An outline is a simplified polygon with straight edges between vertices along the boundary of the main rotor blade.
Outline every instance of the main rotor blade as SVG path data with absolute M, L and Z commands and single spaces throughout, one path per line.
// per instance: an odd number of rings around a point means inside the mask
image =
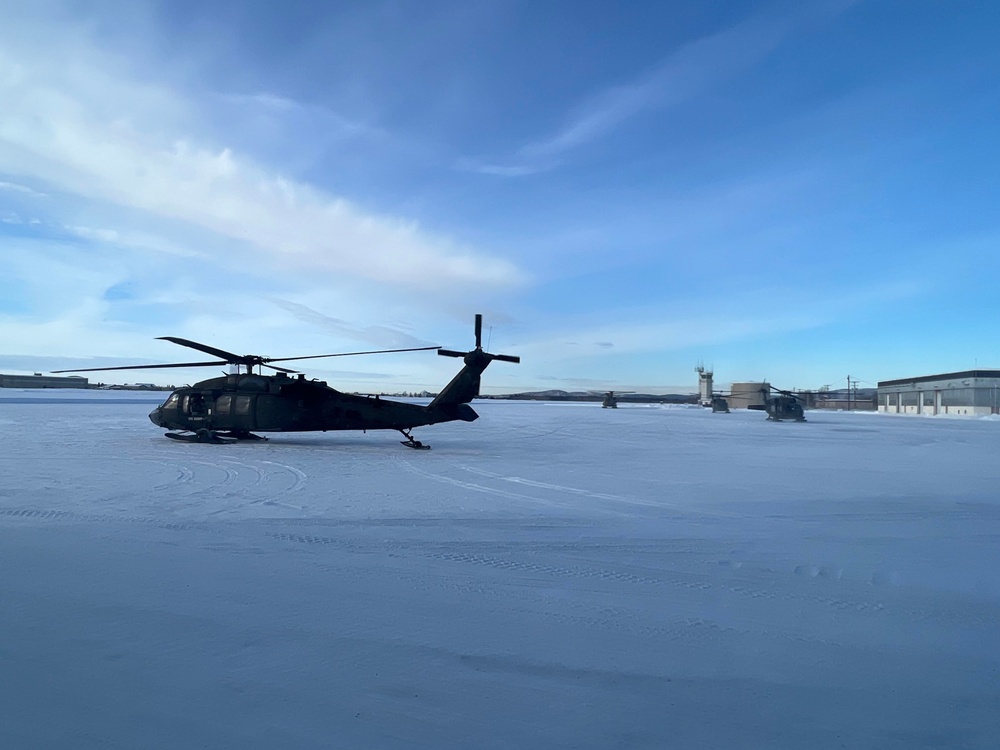
M 169 364 L 139 365 L 127 366 L 104 367 L 61 370 L 49 371 L 55 373 L 89 372 L 102 371 L 122 370 L 155 369 L 194 367 L 225 365 L 230 363 L 227 361 L 213 361 L 209 362 L 196 362 Z
M 247 358 L 230 352 L 182 338 L 169 336 L 167 337 L 156 337 L 161 340 L 166 340 L 176 344 L 202 351 L 209 354 L 225 359 L 227 364 L 234 364 L 242 362 Z
M 320 358 L 362 355 L 373 354 L 433 350 L 440 350 L 438 346 L 396 349 L 352 352 L 318 355 L 311 355 L 295 357 L 286 357 L 276 358 L 264 357 L 260 358 L 263 363 L 279 361 L 289 361 Z
M 469 353 L 465 352 L 460 352 L 452 350 L 440 349 L 439 348 L 438 353 L 441 356 L 455 357 L 459 358 L 463 358 Z
M 482 314 L 475 314 L 475 340 L 477 349 L 481 348 L 482 320 Z
M 493 359 L 500 361 L 515 363 L 520 363 L 520 357 L 512 355 L 492 355 Z

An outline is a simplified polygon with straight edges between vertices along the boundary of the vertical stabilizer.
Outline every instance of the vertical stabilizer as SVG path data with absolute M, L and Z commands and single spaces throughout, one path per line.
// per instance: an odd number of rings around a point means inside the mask
M 463 358 L 464 366 L 432 402 L 428 408 L 454 408 L 461 404 L 466 404 L 479 395 L 482 372 L 495 360 L 516 363 L 521 362 L 518 356 L 492 354 L 483 351 L 481 342 L 482 334 L 482 314 L 475 314 L 475 348 L 467 352 L 439 349 L 438 355 Z

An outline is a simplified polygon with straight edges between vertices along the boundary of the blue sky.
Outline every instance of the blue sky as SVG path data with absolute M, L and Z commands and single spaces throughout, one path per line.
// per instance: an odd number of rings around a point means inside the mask
M 480 2 L 170 2 L 25 2 L 6 8 L 0 36 L 0 369 L 11 372 L 189 359 L 189 352 L 154 337 L 184 336 L 235 352 L 282 356 L 414 345 L 471 346 L 473 313 L 484 312 L 492 351 L 522 355 L 522 365 L 494 364 L 483 381 L 487 393 L 540 388 L 695 389 L 698 362 L 714 367 L 717 383 L 766 378 L 783 387 L 812 387 L 1000 365 L 996 341 L 1000 153 L 1000 6 L 990 2 L 578 2 L 487 0 Z M 437 388 L 449 380 L 456 361 L 418 353 L 309 363 L 308 373 L 352 390 Z M 121 381 L 193 382 L 211 371 L 122 372 Z

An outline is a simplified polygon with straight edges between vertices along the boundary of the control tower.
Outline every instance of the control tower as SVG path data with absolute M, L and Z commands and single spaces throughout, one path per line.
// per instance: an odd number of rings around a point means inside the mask
M 699 403 L 703 406 L 711 406 L 713 391 L 713 371 L 704 369 L 706 368 L 700 364 L 694 369 L 699 375 Z

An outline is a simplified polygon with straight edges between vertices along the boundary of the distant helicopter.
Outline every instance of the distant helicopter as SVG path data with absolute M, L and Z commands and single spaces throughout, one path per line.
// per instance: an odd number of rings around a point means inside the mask
M 617 408 L 618 399 L 615 391 L 603 392 L 602 408 Z M 635 393 L 630 391 L 620 391 L 616 393 L 620 395 Z
M 520 357 L 487 353 L 482 348 L 482 315 L 475 314 L 475 348 L 467 352 L 447 350 L 437 346 L 282 358 L 235 354 L 183 338 L 160 337 L 165 340 L 219 357 L 217 361 L 62 370 L 52 372 L 80 372 L 234 365 L 237 373 L 210 379 L 177 389 L 148 415 L 153 424 L 167 429 L 166 437 L 192 442 L 218 443 L 236 440 L 267 440 L 256 432 L 285 432 L 389 429 L 399 431 L 406 439 L 399 442 L 410 448 L 425 449 L 430 447 L 413 437 L 410 431 L 415 427 L 457 420 L 471 422 L 479 417 L 468 403 L 479 394 L 481 373 L 495 360 L 519 364 Z M 343 393 L 318 380 L 306 380 L 304 375 L 270 363 L 317 358 L 425 350 L 437 350 L 438 355 L 463 358 L 464 366 L 440 393 L 426 406 L 361 395 Z M 266 376 L 260 371 L 265 366 L 278 372 Z
M 713 395 L 711 399 L 710 404 L 713 413 L 731 413 L 727 399 L 720 395 Z

